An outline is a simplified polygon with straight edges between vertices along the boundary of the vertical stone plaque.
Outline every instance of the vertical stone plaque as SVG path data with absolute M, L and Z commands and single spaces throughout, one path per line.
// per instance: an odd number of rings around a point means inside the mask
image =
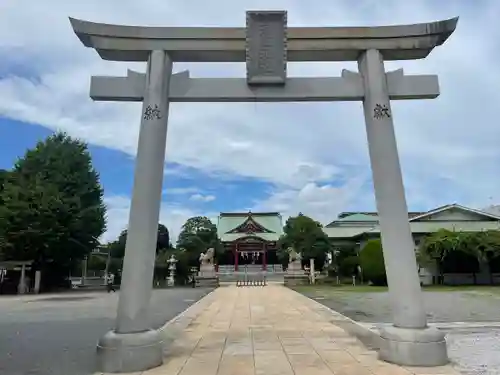
M 246 16 L 246 53 L 247 81 L 249 85 L 284 85 L 286 81 L 287 47 L 287 15 L 286 11 L 247 11 Z

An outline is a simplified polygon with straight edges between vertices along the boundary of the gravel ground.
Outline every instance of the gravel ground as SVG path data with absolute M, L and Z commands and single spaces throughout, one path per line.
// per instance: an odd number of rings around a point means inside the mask
M 441 323 L 464 322 L 474 323 L 483 322 L 486 328 L 466 328 L 467 324 L 459 328 L 446 330 L 447 334 L 446 339 L 450 358 L 460 372 L 466 375 L 500 375 L 500 329 L 488 327 L 489 323 L 500 322 L 500 296 L 458 291 L 448 292 L 431 292 L 425 291 L 424 300 L 429 322 Z M 347 292 L 326 292 L 321 288 L 315 289 L 301 289 L 300 292 L 330 308 L 360 322 L 371 323 L 391 323 L 391 318 L 388 294 L 384 292 L 369 293 Z
M 459 370 L 465 375 L 496 375 L 500 374 L 500 330 L 496 329 L 486 329 L 484 330 L 453 330 L 448 333 L 446 337 L 449 356 Z
M 428 316 L 429 322 L 500 322 L 500 298 L 489 295 L 482 295 L 469 292 L 443 292 L 426 292 L 424 294 L 424 303 Z M 315 291 L 300 291 L 323 304 L 355 320 L 365 322 L 391 322 L 391 317 L 388 293 L 384 292 L 366 293 L 350 292 L 324 293 L 319 289 Z
M 118 293 L 81 293 L 44 296 L 0 297 L 0 375 L 88 375 L 94 373 L 96 343 L 105 332 L 113 328 L 118 298 Z M 154 290 L 151 305 L 151 326 L 158 328 L 208 293 L 212 289 L 192 288 L 178 288 L 180 289 Z

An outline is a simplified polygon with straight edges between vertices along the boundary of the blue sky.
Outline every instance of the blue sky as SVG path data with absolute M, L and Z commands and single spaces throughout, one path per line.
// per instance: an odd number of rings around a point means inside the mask
M 288 9 L 289 26 L 353 26 L 419 23 L 460 16 L 457 32 L 425 60 L 385 64 L 388 71 L 403 67 L 407 74 L 438 74 L 440 79 L 441 95 L 437 100 L 392 103 L 409 209 L 426 210 L 443 204 L 456 203 L 481 208 L 500 202 L 500 148 L 500 128 L 496 122 L 496 108 L 499 102 L 500 70 L 497 42 L 500 38 L 495 15 L 500 13 L 500 2 L 491 0 L 468 1 L 438 2 L 428 0 L 404 2 L 394 0 L 380 1 L 317 0 L 314 8 L 299 0 L 249 1 L 214 0 L 203 6 L 193 0 L 177 1 L 153 0 L 120 0 L 73 2 L 54 0 L 43 4 L 29 0 L 5 0 L 0 8 L 0 168 L 7 168 L 30 147 L 59 128 L 89 143 L 95 167 L 100 173 L 108 207 L 108 231 L 104 238 L 111 239 L 127 225 L 140 114 L 140 104 L 94 103 L 87 96 L 90 75 L 125 75 L 127 68 L 144 71 L 144 64 L 103 62 L 93 50 L 85 48 L 73 33 L 68 21 L 68 16 L 99 22 L 161 26 L 174 25 L 244 26 L 245 9 Z M 160 220 L 167 225 L 175 237 L 184 221 L 192 215 L 206 215 L 214 219 L 220 211 L 249 210 L 277 210 L 285 216 L 303 212 L 326 224 L 342 211 L 375 209 L 361 103 L 261 104 L 176 104 L 171 106 Z M 245 68 L 243 64 L 177 64 L 174 71 L 189 69 L 195 77 L 244 76 Z M 289 64 L 290 75 L 338 76 L 343 68 L 357 70 L 354 63 Z M 39 14 L 51 14 L 50 21 Z
M 173 205 L 195 211 L 200 209 L 212 214 L 211 219 L 218 211 L 248 210 L 252 208 L 254 203 L 264 199 L 272 185 L 266 182 L 251 178 L 228 176 L 217 174 L 209 175 L 200 170 L 173 163 L 166 163 L 163 187 L 163 199 Z M 134 167 L 135 159 L 127 153 L 108 148 L 89 144 L 89 148 L 95 169 L 100 173 L 100 179 L 105 191 L 106 197 L 119 197 L 128 199 L 132 191 Z M 53 133 L 51 129 L 35 124 L 31 124 L 10 119 L 0 116 L 0 169 L 10 169 L 18 158 L 23 156 L 26 150 L 35 146 L 38 141 L 44 139 Z M 216 198 L 223 196 L 222 200 Z

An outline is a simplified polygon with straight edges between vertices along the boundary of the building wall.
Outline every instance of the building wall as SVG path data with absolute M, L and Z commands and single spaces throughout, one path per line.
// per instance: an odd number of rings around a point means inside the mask
M 418 221 L 430 221 L 434 220 L 443 221 L 480 221 L 485 219 L 479 215 L 472 212 L 466 212 L 462 210 L 454 209 L 443 211 L 423 218 Z

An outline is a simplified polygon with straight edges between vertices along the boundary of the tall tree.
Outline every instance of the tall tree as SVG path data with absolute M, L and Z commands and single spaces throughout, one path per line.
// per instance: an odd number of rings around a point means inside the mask
M 280 239 L 279 244 L 282 249 L 292 246 L 298 252 L 302 254 L 303 262 L 309 262 L 309 259 L 314 258 L 317 269 L 321 269 L 323 267 L 327 254 L 332 248 L 327 236 L 322 229 L 322 225 L 318 222 L 300 213 L 298 216 L 289 218 L 286 222 L 284 228 L 284 234 Z M 279 253 L 283 254 L 283 250 Z
M 4 211 L 5 211 L 3 195 L 4 187 L 9 175 L 9 171 L 1 169 L 0 170 L 0 218 L 4 217 Z M 1 261 L 4 257 L 4 249 L 6 245 L 5 238 L 2 227 L 0 227 L 0 259 Z M 1 223 L 1 218 L 0 221 Z
M 184 225 L 183 225 L 177 241 L 177 249 L 185 249 L 188 255 L 187 257 L 190 266 L 194 266 L 198 265 L 198 259 L 200 254 L 210 248 L 214 248 L 217 256 L 217 253 L 220 249 L 220 245 L 217 233 L 216 225 L 211 222 L 207 217 L 197 216 L 188 219 Z
M 0 169 L 0 189 L 4 188 L 3 187 L 3 185 L 7 178 L 9 174 L 9 171 L 2 169 Z
M 112 258 L 123 258 L 125 253 L 125 249 L 128 231 L 125 228 L 120 234 L 116 241 L 111 242 L 107 245 L 110 249 Z M 160 223 L 158 225 L 157 243 L 156 248 L 156 253 L 157 255 L 160 251 L 164 251 L 172 247 L 170 240 L 169 232 L 166 226 Z
M 6 170 L 0 169 L 0 206 L 3 205 L 3 196 L 4 186 L 7 182 L 10 172 Z
M 98 239 L 106 229 L 105 216 L 106 210 L 103 201 L 103 190 L 99 182 L 99 176 L 93 167 L 90 155 L 86 144 L 63 133 L 56 133 L 26 152 L 23 158 L 19 159 L 4 184 L 2 196 L 4 201 L 0 224 L 5 242 L 5 257 L 11 260 L 35 260 L 35 267 L 45 271 L 42 281 L 44 287 L 54 286 L 64 280 L 73 266 L 98 246 Z
M 210 219 L 204 216 L 196 216 L 190 218 L 186 221 L 182 227 L 179 237 L 180 239 L 183 235 L 192 234 L 196 234 L 203 230 L 212 230 L 216 228 L 215 224 L 212 223 Z
M 170 238 L 168 228 L 164 225 L 160 223 L 159 223 L 158 227 L 157 248 L 157 253 L 162 250 L 166 250 L 172 247 L 172 245 L 170 242 Z
M 127 229 L 123 230 L 115 241 L 109 242 L 106 246 L 108 247 L 110 252 L 110 256 L 113 258 L 123 258 L 124 256 L 126 243 L 127 233 Z

